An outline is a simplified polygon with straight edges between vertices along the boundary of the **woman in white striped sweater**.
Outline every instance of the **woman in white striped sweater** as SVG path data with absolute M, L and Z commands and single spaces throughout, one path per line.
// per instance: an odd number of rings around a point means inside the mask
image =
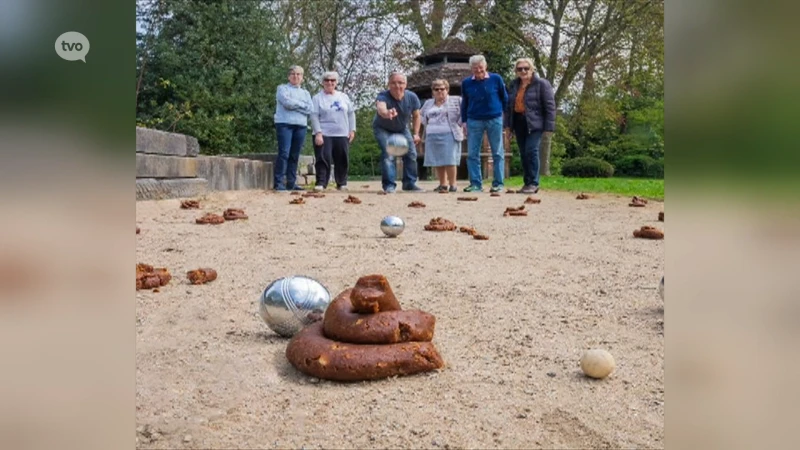
M 456 176 L 461 157 L 461 144 L 464 139 L 460 112 L 461 104 L 461 96 L 449 96 L 449 83 L 443 79 L 437 79 L 432 82 L 433 99 L 427 99 L 421 109 L 421 121 L 425 127 L 424 152 L 424 167 L 435 167 L 439 184 L 435 192 L 457 192 Z

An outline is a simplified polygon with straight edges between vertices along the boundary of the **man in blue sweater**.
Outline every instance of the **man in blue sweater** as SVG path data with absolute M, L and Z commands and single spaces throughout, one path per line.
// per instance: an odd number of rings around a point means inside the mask
M 469 59 L 473 75 L 464 79 L 462 85 L 461 117 L 467 138 L 468 148 L 467 168 L 471 184 L 463 190 L 467 192 L 482 192 L 482 177 L 480 163 L 480 156 L 484 132 L 487 134 L 492 153 L 494 178 L 492 184 L 491 192 L 501 192 L 504 188 L 503 111 L 507 108 L 508 96 L 504 81 L 499 74 L 486 72 L 487 65 L 485 57 L 481 55 L 474 55 Z

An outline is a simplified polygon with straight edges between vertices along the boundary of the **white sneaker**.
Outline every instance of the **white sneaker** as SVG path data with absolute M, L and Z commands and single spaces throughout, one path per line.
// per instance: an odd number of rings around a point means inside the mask
M 315 191 L 320 191 L 324 190 L 324 187 L 320 185 L 315 185 L 314 190 Z
M 349 187 L 348 189 L 347 185 L 344 185 L 337 187 L 337 190 L 342 191 L 349 191 Z

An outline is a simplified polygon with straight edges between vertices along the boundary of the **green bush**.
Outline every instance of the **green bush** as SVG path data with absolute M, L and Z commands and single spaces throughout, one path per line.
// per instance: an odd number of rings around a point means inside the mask
M 351 148 L 349 160 L 349 175 L 368 177 L 372 177 L 381 174 L 380 161 L 380 151 L 377 145 L 373 148 L 364 146 L 358 147 L 354 153 Z
M 645 155 L 628 155 L 617 160 L 615 164 L 616 170 L 618 175 L 634 177 L 649 178 L 663 178 L 664 174 L 664 169 L 663 160 L 657 160 Z
M 591 178 L 608 178 L 613 176 L 614 172 L 614 167 L 608 162 L 592 157 L 579 157 L 563 161 L 561 169 L 561 174 L 568 177 Z
M 664 160 L 662 159 L 657 159 L 659 160 L 655 160 L 655 161 L 652 172 L 652 176 L 653 178 L 662 179 L 664 178 Z

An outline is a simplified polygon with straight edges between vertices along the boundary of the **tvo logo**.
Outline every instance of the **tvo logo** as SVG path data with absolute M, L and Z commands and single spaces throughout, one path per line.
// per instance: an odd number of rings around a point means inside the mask
M 78 60 L 86 62 L 85 55 L 89 52 L 90 46 L 88 39 L 82 33 L 72 31 L 61 34 L 57 39 L 55 43 L 55 52 L 63 59 L 70 61 L 76 61 Z

